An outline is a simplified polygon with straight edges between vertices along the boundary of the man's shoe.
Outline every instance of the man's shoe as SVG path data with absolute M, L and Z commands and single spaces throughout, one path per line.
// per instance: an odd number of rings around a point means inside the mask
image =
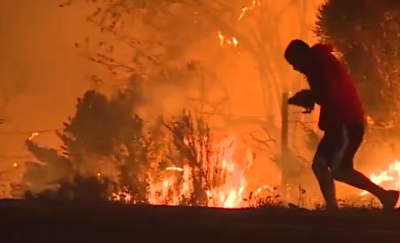
M 391 210 L 395 209 L 396 206 L 399 199 L 400 193 L 399 191 L 394 190 L 391 190 L 387 191 L 387 196 L 382 200 L 381 201 L 382 205 L 384 210 Z

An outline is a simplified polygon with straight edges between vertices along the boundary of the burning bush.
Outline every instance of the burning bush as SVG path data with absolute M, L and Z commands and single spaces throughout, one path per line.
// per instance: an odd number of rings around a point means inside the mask
M 240 205 L 242 195 L 245 183 L 243 172 L 232 160 L 233 145 L 234 141 L 230 139 L 218 142 L 214 141 L 207 124 L 203 118 L 198 116 L 194 118 L 190 112 L 183 111 L 180 117 L 169 124 L 164 124 L 172 134 L 174 147 L 177 150 L 175 162 L 175 166 L 183 168 L 182 181 L 183 185 L 181 203 L 188 205 L 214 206 L 231 207 Z
M 245 182 L 242 170 L 232 161 L 233 140 L 218 142 L 213 141 L 207 122 L 200 116 L 193 117 L 190 112 L 184 111 L 173 120 L 165 123 L 161 117 L 147 122 L 135 113 L 135 96 L 130 88 L 108 97 L 94 90 L 87 91 L 77 103 L 75 116 L 64 123 L 64 129 L 57 134 L 64 144 L 60 150 L 42 148 L 33 141 L 34 135 L 26 142 L 27 147 L 39 162 L 27 162 L 27 170 L 24 179 L 34 194 L 40 191 L 44 191 L 39 197 L 47 196 L 51 198 L 57 197 L 62 199 L 89 200 L 110 198 L 114 200 L 132 203 L 148 203 L 155 204 L 217 206 L 232 207 L 240 204 Z

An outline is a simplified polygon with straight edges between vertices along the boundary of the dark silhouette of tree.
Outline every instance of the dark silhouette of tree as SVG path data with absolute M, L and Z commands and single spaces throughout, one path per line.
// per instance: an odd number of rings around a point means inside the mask
M 397 37 L 400 30 L 400 2 L 395 0 L 383 0 L 379 1 L 367 0 L 363 1 L 355 0 L 329 0 L 320 6 L 319 11 L 318 19 L 316 23 L 315 33 L 321 41 L 331 43 L 334 45 L 341 58 L 346 64 L 364 102 L 367 113 L 376 124 L 388 126 L 387 125 L 399 124 L 399 98 L 398 94 L 400 90 L 399 80 L 400 76 L 399 70 L 400 60 L 399 52 L 400 50 L 400 39 Z
M 119 172 L 120 185 L 127 187 L 133 196 L 132 200 L 139 201 L 146 201 L 146 192 L 147 172 L 149 168 L 149 164 L 147 160 L 147 142 L 144 136 L 144 122 L 134 111 L 135 107 L 141 102 L 133 83 L 124 90 L 118 92 L 110 98 L 94 90 L 87 91 L 82 99 L 78 99 L 75 116 L 65 123 L 63 131 L 58 134 L 64 144 L 63 148 L 70 158 L 72 158 L 78 173 L 92 175 L 97 172 L 92 171 L 93 163 L 87 160 L 96 160 L 100 161 L 103 159 L 111 161 Z
M 90 90 L 77 100 L 76 113 L 65 122 L 63 130 L 57 133 L 63 144 L 61 151 L 41 147 L 29 140 L 26 143 L 29 150 L 41 163 L 28 163 L 28 169 L 25 175 L 26 181 L 41 184 L 51 183 L 60 185 L 67 182 L 74 184 L 84 185 L 90 185 L 89 181 L 85 184 L 80 178 L 100 177 L 104 179 L 111 176 L 109 171 L 101 171 L 106 163 L 119 174 L 119 184 L 129 189 L 132 194 L 132 201 L 146 201 L 146 183 L 149 166 L 147 155 L 149 150 L 147 141 L 144 135 L 144 122 L 134 111 L 135 107 L 140 104 L 141 100 L 133 79 L 130 85 L 123 90 L 115 93 L 110 98 L 94 90 Z

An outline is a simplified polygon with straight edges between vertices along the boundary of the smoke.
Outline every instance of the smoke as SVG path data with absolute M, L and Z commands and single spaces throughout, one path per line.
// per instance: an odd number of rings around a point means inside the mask
M 21 155 L 29 156 L 23 142 L 29 135 L 18 131 L 32 131 L 61 128 L 62 122 L 74 113 L 76 101 L 88 88 L 92 88 L 94 84 L 88 77 L 94 75 L 101 78 L 105 84 L 99 88 L 107 92 L 112 92 L 117 82 L 104 65 L 92 62 L 80 55 L 82 50 L 76 48 L 74 43 L 81 43 L 87 36 L 92 40 L 108 40 L 115 48 L 117 58 L 130 64 L 135 62 L 128 47 L 103 33 L 94 24 L 87 21 L 87 16 L 96 9 L 91 5 L 80 4 L 67 8 L 60 8 L 56 0 L 12 0 L 14 1 L 0 1 L 0 102 L 6 101 L 7 107 L 3 112 L 8 121 L 0 130 L 15 131 L 19 133 L 9 135 L 0 135 L 0 154 L 8 156 Z M 206 78 L 192 74 L 183 78 L 179 84 L 176 79 L 159 76 L 151 76 L 151 84 L 143 85 L 144 102 L 139 112 L 149 117 L 159 114 L 173 115 L 190 105 L 200 109 L 198 101 L 201 97 L 195 92 L 202 80 L 206 81 L 205 93 L 210 104 L 205 104 L 204 109 L 211 112 L 229 113 L 239 116 L 261 117 L 274 116 L 279 120 L 279 109 L 269 109 L 264 106 L 264 100 L 270 98 L 263 95 L 259 69 L 256 62 L 244 49 L 239 41 L 238 49 L 219 46 L 218 29 L 203 33 L 204 37 L 201 41 L 193 42 L 194 36 L 188 39 L 192 44 L 175 46 L 174 52 L 169 53 L 168 58 L 174 59 L 173 68 L 186 68 L 186 61 L 195 60 L 202 64 L 207 73 Z M 297 38 L 301 35 L 298 25 L 298 20 L 291 17 L 297 14 L 297 10 L 288 8 L 284 20 L 277 27 L 283 47 L 290 39 Z M 274 164 L 268 169 L 265 161 L 259 161 L 261 170 L 266 172 L 255 174 L 255 181 L 276 177 L 276 169 Z M 36 141 L 45 146 L 56 147 L 60 144 L 54 133 L 40 134 Z M 261 128 L 258 123 L 252 124 L 241 122 L 235 126 L 235 133 L 244 133 Z M 148 30 L 144 30 L 142 26 L 132 26 L 128 31 L 144 39 L 151 37 Z M 316 12 L 316 7 L 308 6 L 308 10 L 306 22 L 311 26 Z M 280 11 L 291 1 L 281 1 L 270 7 L 274 11 Z M 199 30 L 181 27 L 175 27 L 174 32 L 193 31 Z M 281 56 L 281 50 L 272 50 L 267 47 L 269 55 Z M 0 165 L 6 163 L 14 163 L 13 159 L 2 160 Z M 226 126 L 224 117 L 217 125 Z M 180 19 L 179 23 L 184 23 L 190 15 Z M 287 74 L 286 82 L 290 82 L 291 74 Z M 242 35 L 249 36 L 250 31 L 244 31 Z M 249 21 L 242 28 L 248 25 L 257 26 Z M 310 39 L 310 34 L 306 33 L 304 37 Z M 174 40 L 174 36 L 169 36 L 170 40 Z M 283 71 L 276 67 L 278 73 Z M 128 76 L 121 79 L 127 80 Z M 275 104 L 280 102 L 275 99 Z
M 40 0 L 36 1 L 29 1 L 18 0 L 14 1 L 0 1 L 0 10 L 0 92 L 0 101 L 7 100 L 6 109 L 1 111 L 8 121 L 1 126 L 1 130 L 12 131 L 31 131 L 52 128 L 58 128 L 61 124 L 73 111 L 76 98 L 81 95 L 88 85 L 85 75 L 90 73 L 100 71 L 75 54 L 73 47 L 74 40 L 81 37 L 84 33 L 94 32 L 90 25 L 86 25 L 82 14 L 63 11 L 59 9 L 55 1 Z M 22 155 L 26 154 L 23 142 L 29 134 L 11 134 L 0 136 L 0 154 L 8 156 Z M 39 140 L 48 144 L 58 144 L 55 135 L 43 135 Z M 8 160 L 0 162 L 3 164 L 12 162 Z

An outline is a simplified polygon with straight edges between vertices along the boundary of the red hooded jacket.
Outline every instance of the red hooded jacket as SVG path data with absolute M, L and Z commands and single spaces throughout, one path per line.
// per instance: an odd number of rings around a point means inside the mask
M 304 73 L 306 77 L 316 102 L 320 107 L 319 128 L 325 132 L 331 128 L 335 128 L 339 125 L 365 125 L 363 107 L 355 87 L 344 65 L 332 54 L 333 48 L 331 45 L 323 44 L 317 44 L 311 47 L 311 62 L 306 69 Z

